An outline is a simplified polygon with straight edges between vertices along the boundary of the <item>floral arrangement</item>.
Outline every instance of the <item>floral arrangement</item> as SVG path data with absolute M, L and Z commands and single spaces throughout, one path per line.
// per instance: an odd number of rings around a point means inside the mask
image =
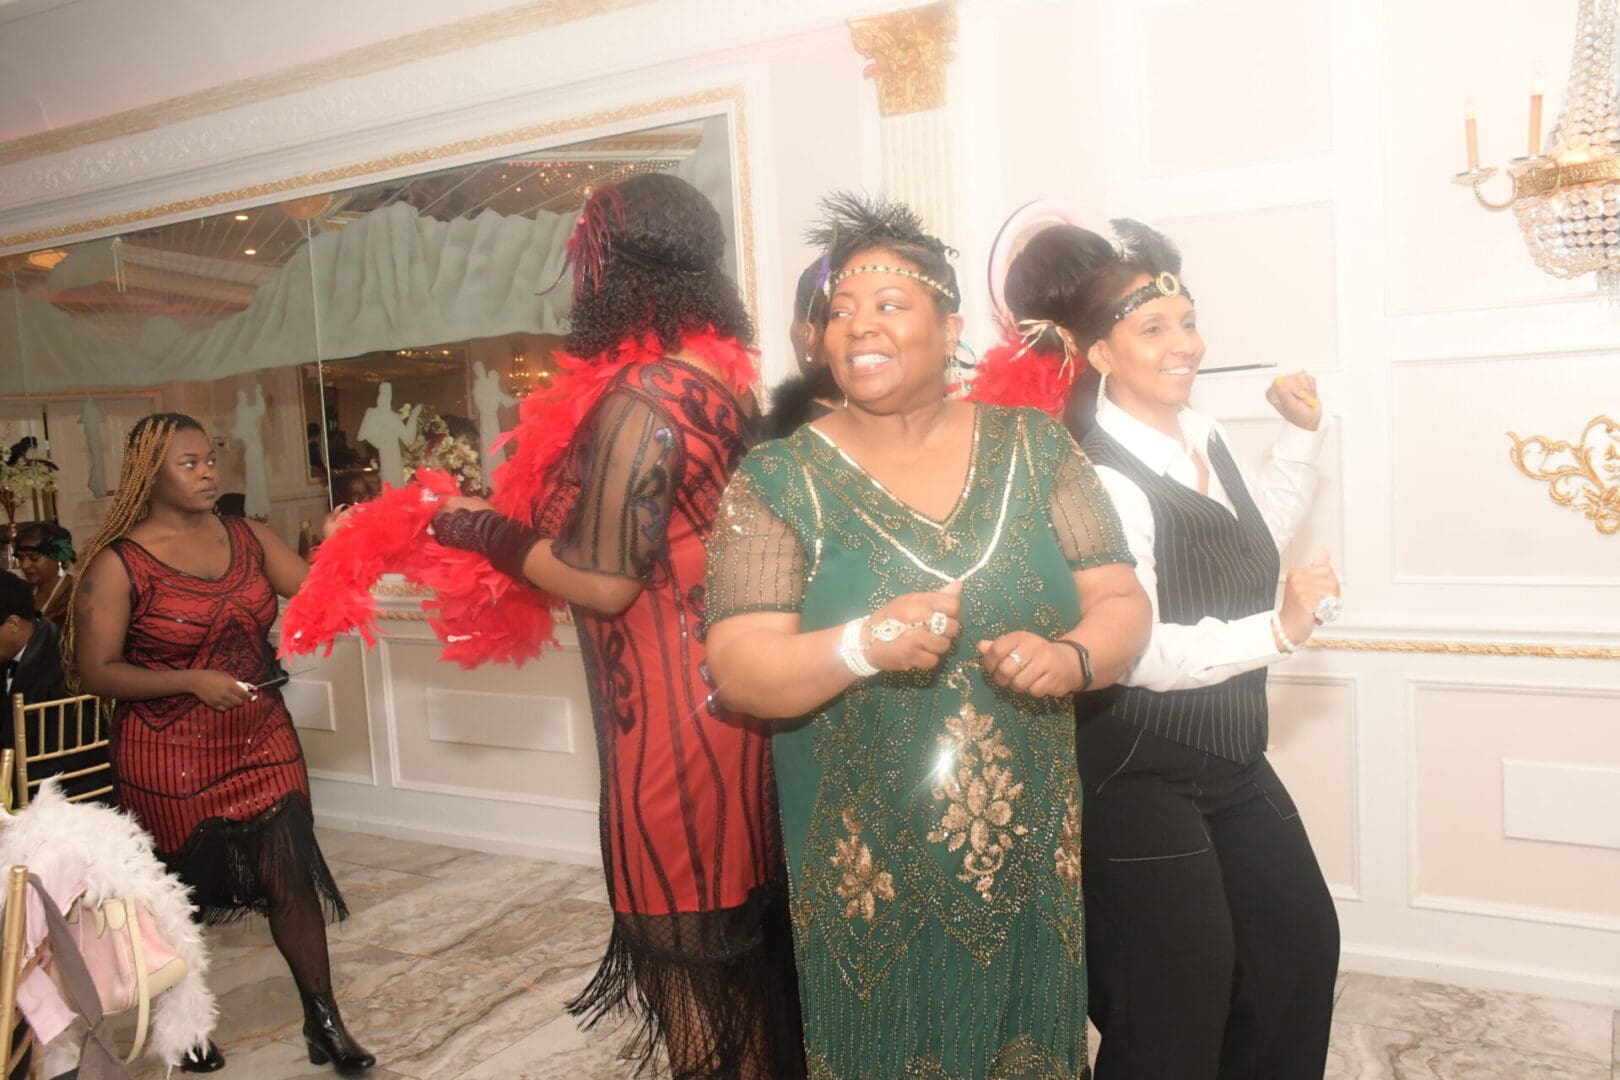
M 0 510 L 4 511 L 8 521 L 14 521 L 17 510 L 28 495 L 42 495 L 54 493 L 57 489 L 53 468 L 46 460 L 25 458 L 12 465 L 0 456 Z
M 418 414 L 417 439 L 402 448 L 406 483 L 414 481 L 418 469 L 435 469 L 447 473 L 456 480 L 464 495 L 478 494 L 485 489 L 478 447 L 465 436 L 452 434 L 448 424 L 432 405 L 422 405 Z M 403 406 L 400 411 L 402 418 L 409 419 L 408 413 L 412 406 Z

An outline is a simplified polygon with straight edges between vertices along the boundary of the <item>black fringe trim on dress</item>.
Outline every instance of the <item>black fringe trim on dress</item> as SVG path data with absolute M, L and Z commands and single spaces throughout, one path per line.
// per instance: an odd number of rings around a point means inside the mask
M 656 916 L 617 913 L 605 957 L 592 980 L 565 1008 L 588 1030 L 606 1018 L 627 1016 L 633 1026 L 620 1056 L 633 1064 L 634 1076 L 653 1076 L 661 1059 L 668 1059 L 672 1080 L 729 1080 L 752 1075 L 794 1080 L 807 1076 L 786 887 L 773 884 L 756 889 L 744 906 L 719 911 Z
M 250 914 L 267 915 L 272 895 L 282 895 L 306 882 L 313 886 L 329 923 L 348 918 L 347 907 L 316 840 L 311 806 L 301 793 L 291 792 L 255 819 L 244 822 L 212 817 L 195 827 L 183 847 L 173 853 L 158 853 L 167 868 L 189 886 L 201 920 L 208 926 L 226 926 Z

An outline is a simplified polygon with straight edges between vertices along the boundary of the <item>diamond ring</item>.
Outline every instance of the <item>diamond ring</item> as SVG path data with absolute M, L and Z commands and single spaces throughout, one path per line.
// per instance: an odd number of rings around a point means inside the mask
M 937 636 L 945 636 L 948 628 L 948 617 L 942 612 L 934 611 L 926 624 L 929 632 Z
M 906 624 L 894 618 L 887 618 L 871 626 L 871 631 L 874 639 L 885 643 L 892 642 L 902 635 L 908 628 Z
M 1324 624 L 1332 622 L 1338 618 L 1341 613 L 1342 604 L 1339 597 L 1332 595 L 1324 595 L 1319 600 L 1314 609 L 1314 616 L 1317 623 Z
M 1008 657 L 1013 660 L 1020 670 L 1027 668 L 1028 660 L 1022 657 L 1017 650 L 1013 650 L 1008 653 Z

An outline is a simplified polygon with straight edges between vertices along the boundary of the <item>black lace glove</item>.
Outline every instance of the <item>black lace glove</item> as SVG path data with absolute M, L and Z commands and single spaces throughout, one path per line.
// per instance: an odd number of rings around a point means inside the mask
M 483 554 L 496 569 L 524 585 L 531 585 L 522 569 L 530 551 L 542 538 L 536 531 L 491 509 L 475 510 L 460 509 L 450 512 L 441 512 L 433 517 L 431 525 L 435 538 L 446 546 Z

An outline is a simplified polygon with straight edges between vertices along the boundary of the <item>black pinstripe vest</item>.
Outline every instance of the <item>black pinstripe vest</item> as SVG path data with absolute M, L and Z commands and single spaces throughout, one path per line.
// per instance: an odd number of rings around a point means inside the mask
M 1159 622 L 1192 625 L 1207 617 L 1230 621 L 1273 609 L 1281 560 L 1276 545 L 1231 456 L 1218 435 L 1212 436 L 1207 448 L 1208 462 L 1236 510 L 1236 517 L 1216 501 L 1150 469 L 1099 426 L 1089 433 L 1082 444 L 1096 465 L 1113 468 L 1135 483 L 1145 494 L 1154 518 Z M 1165 692 L 1121 686 L 1082 705 L 1082 712 L 1104 707 L 1116 717 L 1158 735 L 1245 764 L 1264 754 L 1268 733 L 1265 667 L 1202 688 Z

